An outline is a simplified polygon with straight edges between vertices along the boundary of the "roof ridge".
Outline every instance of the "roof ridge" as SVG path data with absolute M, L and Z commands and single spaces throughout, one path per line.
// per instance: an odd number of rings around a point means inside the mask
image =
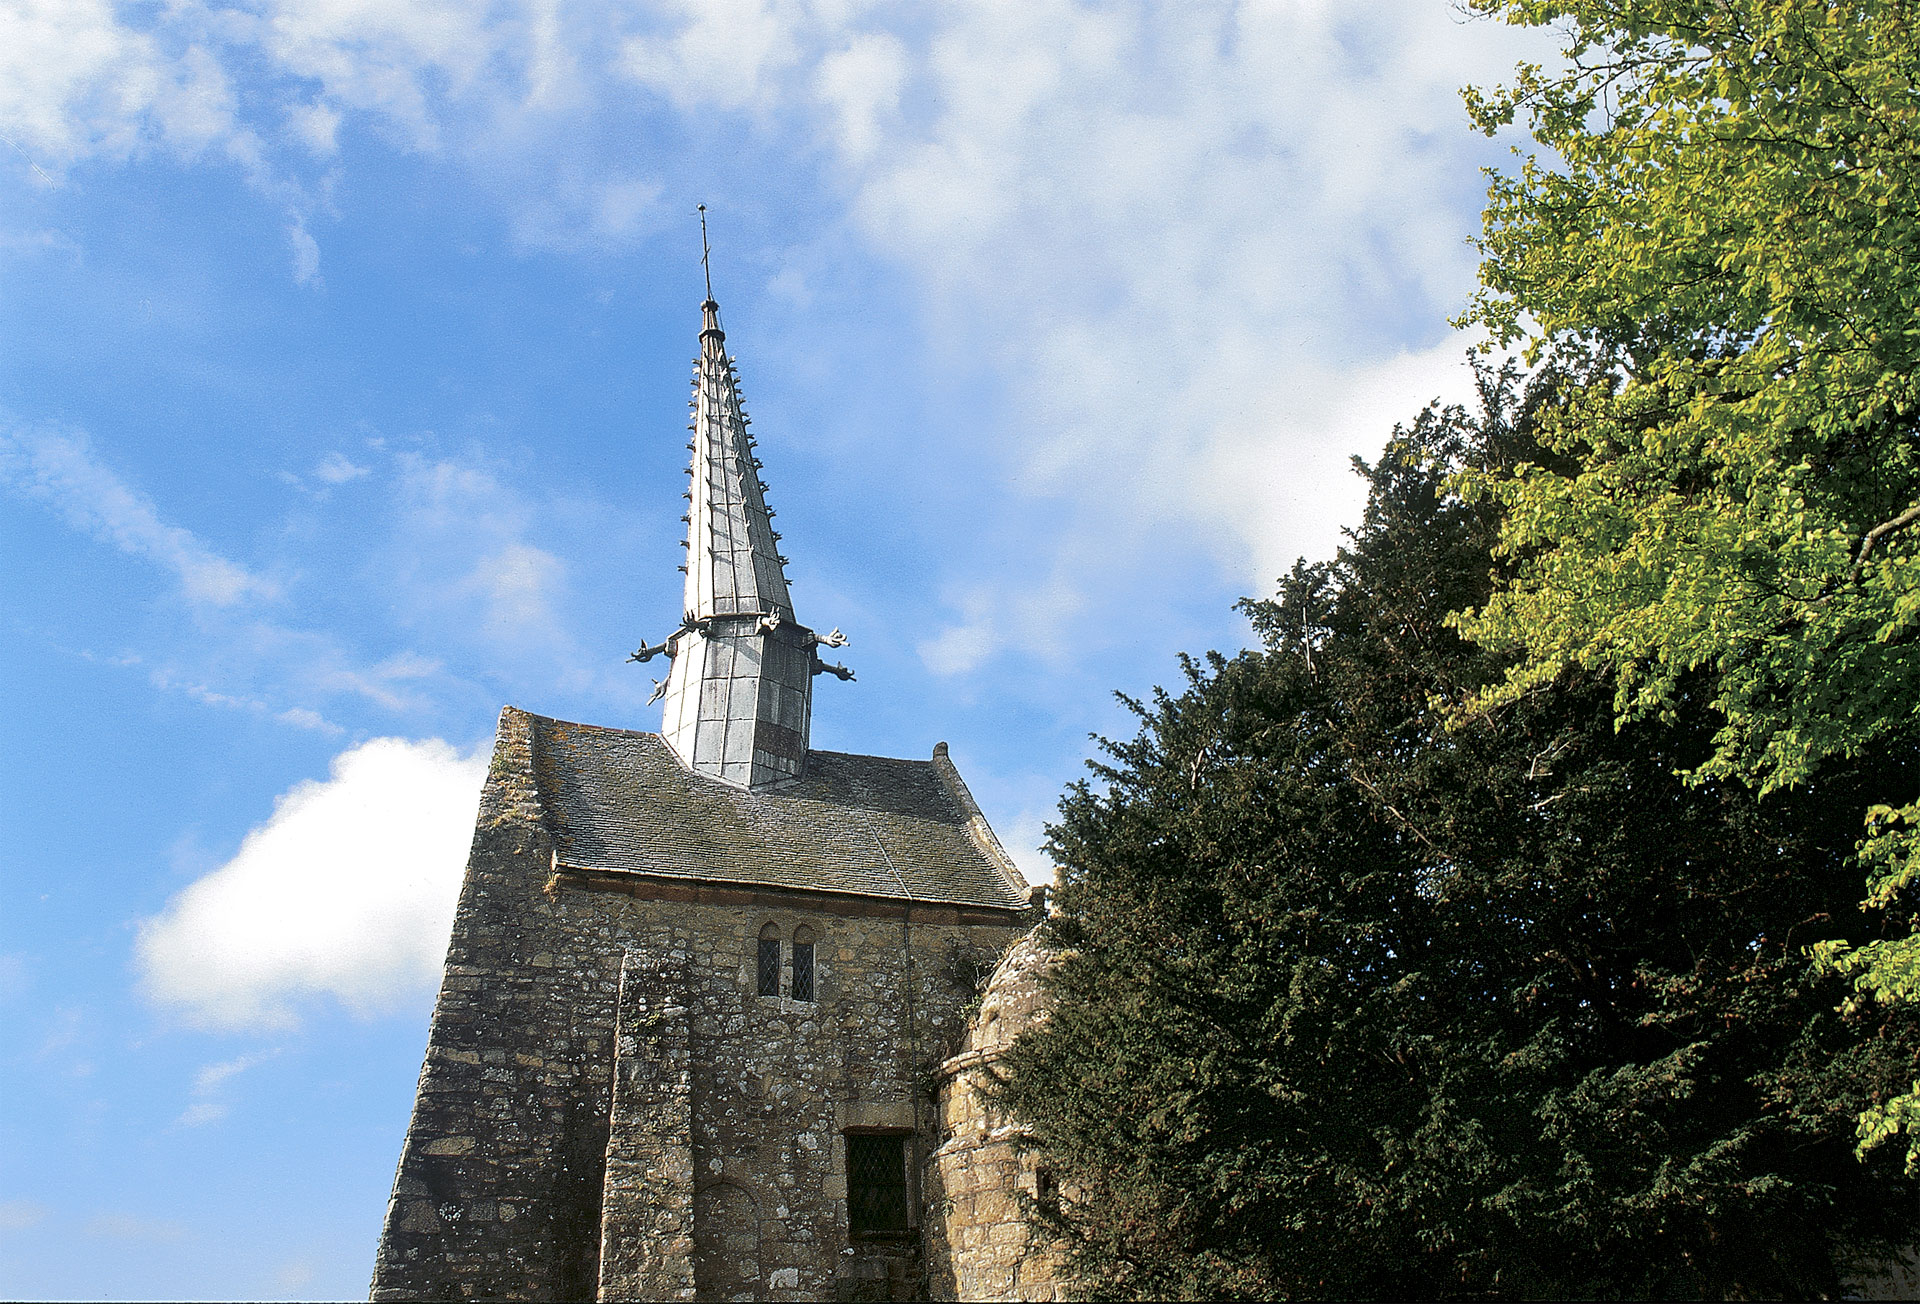
M 944 740 L 936 742 L 931 759 L 931 764 L 952 798 L 956 801 L 965 817 L 969 835 L 993 863 L 1007 878 L 1010 886 L 1022 897 L 1029 897 L 1033 888 L 999 841 L 950 757 L 948 744 Z
M 750 885 L 1018 911 L 1030 903 L 982 816 L 940 771 L 939 762 L 837 753 L 788 785 L 753 791 L 689 770 L 658 734 L 530 717 L 531 762 L 542 818 L 553 837 L 557 862 L 569 867 L 718 884 Z
M 654 738 L 669 746 L 667 739 L 658 731 L 633 729 L 574 720 L 548 715 L 507 704 L 501 710 L 514 712 L 545 723 L 603 732 Z M 829 749 L 809 748 L 809 756 L 838 757 L 860 760 L 881 760 L 916 766 L 932 765 L 933 761 L 873 753 L 859 753 Z

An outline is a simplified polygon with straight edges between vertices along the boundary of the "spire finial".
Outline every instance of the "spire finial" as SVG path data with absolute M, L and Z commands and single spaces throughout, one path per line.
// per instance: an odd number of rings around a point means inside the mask
M 703 305 L 688 444 L 691 481 L 688 491 L 686 583 L 681 627 L 658 644 L 643 645 L 632 657 L 641 662 L 665 652 L 673 659 L 663 693 L 662 737 L 689 770 L 748 790 L 802 777 L 808 753 L 813 679 L 822 672 L 849 679 L 853 672 L 820 659 L 819 649 L 845 643 L 838 631 L 822 636 L 797 622 L 769 508 L 732 361 L 726 354 L 717 305 L 710 297 Z M 703 264 L 710 254 L 702 205 Z
M 706 207 L 703 203 L 697 206 L 700 218 L 702 237 L 702 264 L 706 287 L 706 297 L 708 301 L 713 301 L 709 260 L 709 251 L 706 215 Z

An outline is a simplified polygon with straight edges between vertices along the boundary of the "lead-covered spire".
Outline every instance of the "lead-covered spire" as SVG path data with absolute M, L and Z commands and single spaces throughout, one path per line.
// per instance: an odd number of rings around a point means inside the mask
M 795 620 L 778 542 L 741 400 L 735 361 L 726 354 L 717 304 L 710 296 L 704 303 L 699 355 L 695 362 L 689 501 L 684 619 L 680 629 L 659 646 L 643 646 L 633 657 L 642 662 L 665 650 L 673 661 L 660 693 L 665 700 L 662 734 L 688 768 L 740 786 L 756 787 L 798 777 L 804 770 L 810 732 L 811 682 L 823 670 L 851 680 L 851 671 L 822 661 L 816 648 L 844 644 L 838 631 L 822 637 Z
M 742 407 L 734 361 L 726 355 L 717 303 L 710 298 L 702 304 L 703 320 L 694 386 L 691 494 L 685 610 L 697 618 L 739 612 L 775 612 L 786 622 L 794 619 L 777 535 L 773 529 L 746 416 Z

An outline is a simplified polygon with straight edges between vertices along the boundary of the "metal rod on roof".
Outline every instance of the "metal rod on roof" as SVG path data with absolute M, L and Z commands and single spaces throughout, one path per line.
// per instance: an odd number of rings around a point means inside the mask
M 709 250 L 706 217 L 706 207 L 703 203 L 697 206 L 700 217 L 703 250 L 702 263 L 708 301 L 713 301 L 709 260 Z

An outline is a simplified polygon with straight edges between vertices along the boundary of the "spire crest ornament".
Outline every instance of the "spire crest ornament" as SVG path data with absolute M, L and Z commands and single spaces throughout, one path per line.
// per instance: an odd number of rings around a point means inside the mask
M 665 698 L 661 734 L 688 768 L 738 786 L 756 788 L 801 776 L 809 747 L 812 680 L 823 671 L 850 681 L 850 669 L 822 661 L 817 648 L 846 644 L 838 629 L 822 637 L 795 619 L 784 568 L 739 392 L 734 360 L 728 357 L 707 267 L 705 212 L 701 205 L 703 252 L 709 295 L 703 303 L 694 385 L 684 617 L 679 629 L 659 644 L 645 644 L 629 658 L 643 663 L 664 652 L 672 661 L 658 696 Z
M 706 206 L 700 203 L 697 207 L 700 219 L 702 239 L 702 266 L 706 289 L 706 301 L 713 301 L 714 297 L 712 288 L 709 256 L 710 258 L 706 217 Z

